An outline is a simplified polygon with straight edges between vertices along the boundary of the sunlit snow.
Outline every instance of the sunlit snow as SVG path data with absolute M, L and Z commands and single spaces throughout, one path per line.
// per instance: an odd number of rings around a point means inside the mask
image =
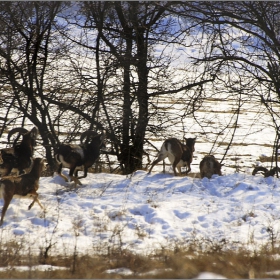
M 271 232 L 279 232 L 280 202 L 280 180 L 272 177 L 265 178 L 248 174 L 235 173 L 222 176 L 214 176 L 210 179 L 204 178 L 176 177 L 172 174 L 166 174 L 155 172 L 149 174 L 144 171 L 138 171 L 128 176 L 101 173 L 97 174 L 89 174 L 87 178 L 82 179 L 83 185 L 75 190 L 72 184 L 66 183 L 58 176 L 40 178 L 40 200 L 46 209 L 44 213 L 37 204 L 28 212 L 29 201 L 22 199 L 13 199 L 7 211 L 1 231 L 1 242 L 13 240 L 23 243 L 27 251 L 38 253 L 51 244 L 50 255 L 57 255 L 71 254 L 75 249 L 79 255 L 95 252 L 102 252 L 119 247 L 139 253 L 152 252 L 157 249 L 177 243 L 193 240 L 210 240 L 214 242 L 227 242 L 229 247 L 234 245 L 251 249 L 261 246 L 271 244 Z

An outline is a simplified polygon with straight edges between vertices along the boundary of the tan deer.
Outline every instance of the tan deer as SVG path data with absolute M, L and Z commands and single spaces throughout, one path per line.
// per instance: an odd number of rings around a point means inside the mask
M 159 152 L 157 159 L 153 161 L 152 165 L 149 171 L 149 173 L 150 173 L 155 165 L 166 158 L 167 156 L 171 163 L 174 171 L 174 175 L 177 176 L 176 168 L 178 169 L 180 176 L 181 174 L 181 167 L 185 167 L 187 166 L 186 174 L 187 174 L 191 171 L 191 167 L 190 166 L 193 159 L 193 155 L 196 138 L 185 138 L 186 144 L 186 145 L 181 143 L 177 138 L 170 138 L 166 140 L 165 140 Z

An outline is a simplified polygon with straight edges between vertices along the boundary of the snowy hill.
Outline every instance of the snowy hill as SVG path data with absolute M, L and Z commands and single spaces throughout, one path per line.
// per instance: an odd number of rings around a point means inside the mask
M 231 174 L 210 179 L 205 178 L 175 177 L 171 174 L 154 173 L 150 174 L 144 171 L 139 171 L 129 176 L 100 173 L 101 174 L 89 174 L 87 178 L 82 179 L 83 185 L 75 190 L 71 185 L 66 183 L 59 176 L 40 178 L 39 199 L 46 209 L 44 213 L 36 203 L 30 211 L 26 210 L 30 202 L 23 199 L 13 199 L 7 211 L 1 233 L 1 242 L 12 240 L 22 240 L 26 249 L 36 253 L 51 244 L 51 255 L 70 254 L 75 250 L 79 253 L 84 254 L 88 252 L 102 252 L 119 247 L 140 253 L 145 252 L 151 252 L 164 246 L 171 246 L 177 242 L 185 243 L 194 240 L 199 240 L 207 247 L 207 241 L 221 243 L 227 246 L 244 246 L 249 249 L 271 244 L 273 234 L 279 233 L 280 201 L 280 180 L 272 177 L 266 178 L 243 174 Z M 3 204 L 1 199 L 1 208 Z

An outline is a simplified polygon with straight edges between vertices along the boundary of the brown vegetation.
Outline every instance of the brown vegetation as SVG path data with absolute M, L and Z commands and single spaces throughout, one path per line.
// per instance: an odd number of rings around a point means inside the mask
M 280 278 L 277 274 L 280 264 L 280 259 L 273 257 L 279 254 L 279 249 L 270 250 L 270 246 L 265 246 L 258 252 L 251 252 L 244 250 L 226 250 L 227 243 L 224 239 L 217 243 L 205 240 L 201 240 L 193 243 L 177 244 L 172 249 L 167 246 L 149 255 L 138 255 L 126 250 L 116 250 L 105 255 L 99 255 L 93 251 L 91 255 L 79 256 L 75 254 L 72 256 L 63 256 L 49 257 L 45 264 L 54 266 L 48 268 L 44 271 L 36 269 L 36 265 L 40 265 L 40 258 L 35 255 L 30 255 L 24 256 L 20 254 L 22 242 L 11 242 L 8 244 L 1 244 L 0 251 L 0 256 L 1 268 L 8 267 L 5 271 L 0 270 L 0 278 L 46 278 L 50 279 L 67 278 L 67 279 L 74 278 L 92 278 L 109 279 L 115 278 L 132 279 L 161 278 L 163 279 L 180 278 L 184 279 L 197 277 L 202 272 L 210 272 L 218 274 L 228 278 L 265 278 L 269 277 Z M 132 273 L 128 275 L 113 272 L 117 268 L 126 268 Z M 26 266 L 30 268 L 25 271 L 18 271 L 15 266 Z M 208 248 L 204 252 L 199 249 L 201 245 Z M 107 272 L 111 269 L 111 273 Z

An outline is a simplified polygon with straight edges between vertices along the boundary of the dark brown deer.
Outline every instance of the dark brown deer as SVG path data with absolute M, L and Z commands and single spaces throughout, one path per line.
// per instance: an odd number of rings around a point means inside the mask
M 171 163 L 174 171 L 174 175 L 177 176 L 176 168 L 178 169 L 180 176 L 181 174 L 181 167 L 187 167 L 186 174 L 186 175 L 191 171 L 191 167 L 190 166 L 193 159 L 193 153 L 195 150 L 195 144 L 196 138 L 185 138 L 186 144 L 182 144 L 177 138 L 170 138 L 166 140 L 165 140 L 159 152 L 157 159 L 153 161 L 153 162 L 149 171 L 149 173 L 150 173 L 155 165 L 166 158 L 167 156 Z
M 34 147 L 36 144 L 36 140 L 38 133 L 37 127 L 35 127 L 29 131 L 22 127 L 18 127 L 11 130 L 8 135 L 8 143 L 12 135 L 19 132 L 19 136 L 14 140 L 13 147 L 9 148 L 5 148 L 0 150 L 1 161 L 0 168 L 0 172 L 1 176 L 7 176 L 13 171 L 20 175 L 21 174 L 28 173 L 32 165 L 32 159 L 34 151 Z M 22 135 L 22 140 L 18 144 L 18 140 L 20 135 Z
M 275 167 L 270 170 L 269 170 L 265 167 L 257 166 L 259 167 L 255 167 L 252 173 L 252 175 L 256 175 L 259 171 L 265 178 L 271 176 L 273 177 L 276 173 L 280 171 L 278 167 Z
M 37 191 L 39 187 L 39 179 L 43 170 L 45 170 L 45 160 L 41 158 L 35 158 L 33 161 L 33 165 L 31 170 L 28 174 L 24 174 L 20 176 L 9 176 L 3 177 L 0 181 L 0 185 L 1 195 L 4 201 L 0 223 L 0 227 L 3 223 L 4 217 L 8 207 L 13 197 L 18 198 L 26 198 L 33 199 L 32 203 L 29 205 L 28 209 L 29 211 L 36 201 L 43 210 L 44 208 L 38 199 L 38 195 Z
M 212 176 L 212 175 L 216 174 L 221 176 L 222 175 L 221 170 L 222 164 L 218 162 L 216 158 L 212 155 L 208 155 L 204 157 L 200 163 L 199 168 L 200 166 L 200 174 L 201 178 L 202 178 L 206 177 L 210 179 Z
M 62 167 L 69 168 L 69 176 L 71 181 L 74 181 L 75 187 L 76 189 L 77 184 L 82 185 L 79 179 L 87 177 L 88 168 L 91 167 L 98 158 L 100 154 L 100 149 L 105 147 L 105 133 L 97 134 L 97 132 L 89 130 L 83 133 L 80 140 L 81 144 L 80 145 L 70 144 L 61 144 L 56 151 L 55 158 L 59 164 L 58 171 L 58 175 L 62 177 L 68 183 L 68 179 L 62 172 Z M 78 171 L 83 171 L 85 175 L 78 177 Z M 83 142 L 84 138 L 89 138 L 89 142 Z

